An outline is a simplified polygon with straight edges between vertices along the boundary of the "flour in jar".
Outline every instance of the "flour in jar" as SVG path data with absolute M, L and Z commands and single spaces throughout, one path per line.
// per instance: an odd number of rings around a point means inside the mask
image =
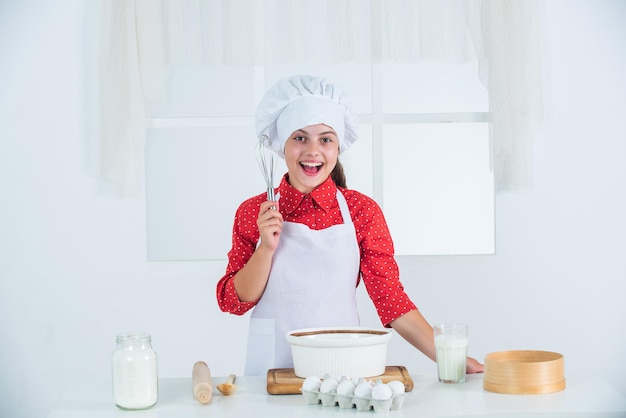
M 150 344 L 150 335 L 141 335 L 125 334 L 118 336 L 117 347 L 112 357 L 113 397 L 114 402 L 118 407 L 126 409 L 146 409 L 156 404 L 158 397 L 158 385 L 157 356 Z

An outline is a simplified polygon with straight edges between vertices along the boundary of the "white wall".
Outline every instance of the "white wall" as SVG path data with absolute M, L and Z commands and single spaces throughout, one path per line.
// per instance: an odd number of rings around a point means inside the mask
M 109 360 L 116 332 L 147 329 L 153 336 L 162 377 L 189 376 L 194 360 L 206 360 L 215 376 L 242 371 L 247 320 L 218 312 L 213 287 L 225 268 L 225 262 L 146 263 L 144 198 L 119 199 L 97 177 L 96 59 L 98 11 L 96 2 L 31 0 L 18 2 L 0 1 L 0 417 L 43 417 L 69 385 L 109 376 Z M 535 138 L 534 186 L 525 192 L 497 196 L 497 256 L 400 258 L 405 287 L 431 322 L 462 319 L 471 325 L 471 354 L 479 358 L 492 351 L 518 348 L 555 350 L 565 354 L 567 374 L 592 373 L 602 376 L 626 395 L 626 320 L 625 287 L 626 219 L 626 135 L 621 121 L 626 113 L 626 53 L 624 48 L 626 3 L 615 0 L 556 0 L 542 2 L 546 121 Z M 434 366 L 396 337 L 391 346 L 389 363 L 406 365 L 412 373 L 434 373 Z M 367 306 L 366 321 L 375 321 Z

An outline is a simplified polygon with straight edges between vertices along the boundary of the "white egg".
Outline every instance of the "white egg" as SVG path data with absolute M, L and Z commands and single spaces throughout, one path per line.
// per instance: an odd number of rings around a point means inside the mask
M 394 380 L 396 381 L 391 381 L 386 384 L 391 388 L 393 395 L 397 395 L 405 393 L 405 385 L 400 381 Z
M 302 387 L 303 390 L 308 391 L 317 391 L 320 389 L 321 381 L 319 377 L 315 376 L 308 376 L 304 381 Z
M 365 381 L 361 381 L 356 387 L 354 393 L 354 395 L 360 398 L 365 398 L 370 397 L 372 390 L 372 386 L 369 382 Z
M 320 393 L 334 393 L 336 390 L 338 385 L 338 381 L 334 378 L 327 378 L 321 383 L 320 388 Z
M 383 383 L 377 383 L 373 388 L 371 394 L 372 399 L 377 400 L 387 400 L 392 398 L 392 392 L 391 388 L 387 385 Z
M 336 390 L 338 395 L 353 396 L 355 390 L 355 386 L 353 382 L 349 380 L 343 380 L 338 385 Z

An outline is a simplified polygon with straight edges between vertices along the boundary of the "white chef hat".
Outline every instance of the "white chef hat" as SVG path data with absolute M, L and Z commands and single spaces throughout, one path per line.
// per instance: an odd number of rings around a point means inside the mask
M 256 114 L 256 127 L 257 137 L 264 135 L 269 136 L 269 145 L 280 157 L 284 158 L 284 146 L 286 141 L 293 132 L 304 127 L 317 124 L 324 124 L 333 128 L 339 137 L 339 154 L 343 153 L 357 138 L 357 124 L 355 115 L 349 109 L 345 92 L 339 87 L 332 84 L 324 78 L 305 75 L 297 75 L 280 80 L 269 89 L 259 103 Z

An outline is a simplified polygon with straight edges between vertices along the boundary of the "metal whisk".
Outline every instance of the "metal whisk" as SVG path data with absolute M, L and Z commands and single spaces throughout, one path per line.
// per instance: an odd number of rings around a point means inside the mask
M 274 156 L 275 157 L 274 153 L 269 146 L 269 137 L 266 135 L 261 135 L 257 143 L 257 162 L 263 174 L 266 183 L 268 200 L 275 201 L 274 188 L 274 178 L 276 167 Z

